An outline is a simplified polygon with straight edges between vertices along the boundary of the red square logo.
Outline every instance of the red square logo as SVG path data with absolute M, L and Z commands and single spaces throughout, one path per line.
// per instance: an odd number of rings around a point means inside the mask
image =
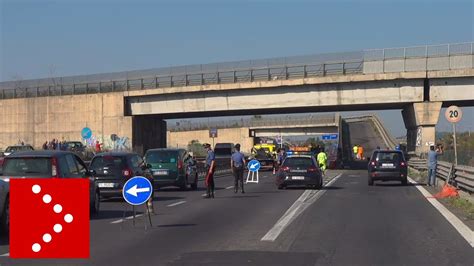
M 89 258 L 90 235 L 89 226 L 89 203 L 90 199 L 88 179 L 61 179 L 53 178 L 49 179 L 32 178 L 28 179 L 10 179 L 10 257 L 15 258 Z

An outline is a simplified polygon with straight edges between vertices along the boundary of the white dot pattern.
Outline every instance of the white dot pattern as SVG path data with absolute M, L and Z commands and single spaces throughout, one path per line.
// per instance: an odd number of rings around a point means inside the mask
M 32 246 L 33 253 L 34 252 L 39 252 L 41 249 L 41 245 L 37 243 L 34 243 Z
M 53 209 L 55 213 L 60 213 L 62 210 L 62 206 L 59 204 L 55 204 L 57 205 L 54 205 Z
M 66 214 L 64 217 L 65 222 L 67 223 L 71 223 L 73 220 L 73 216 L 70 214 Z
M 32 191 L 34 194 L 38 194 L 41 190 L 41 187 L 38 185 L 36 184 L 32 186 Z
M 49 194 L 45 194 L 43 197 L 43 202 L 47 204 L 51 202 L 52 198 Z
M 49 234 L 47 233 L 43 235 L 43 240 L 45 243 L 49 243 L 52 239 L 52 236 Z
M 53 228 L 53 229 L 56 233 L 60 233 L 62 230 L 62 225 L 60 224 L 55 224 Z

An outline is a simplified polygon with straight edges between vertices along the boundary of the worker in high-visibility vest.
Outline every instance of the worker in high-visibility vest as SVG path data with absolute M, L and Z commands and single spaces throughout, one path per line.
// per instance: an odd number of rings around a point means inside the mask
M 357 144 L 353 146 L 353 152 L 354 158 L 360 159 L 358 157 L 358 145 Z
M 359 145 L 358 150 L 358 158 L 361 160 L 365 159 L 364 158 L 364 151 L 363 147 Z
M 325 154 L 324 149 L 321 149 L 317 156 L 317 161 L 320 168 L 322 172 L 323 176 L 325 176 L 325 173 L 327 165 L 327 158 L 328 160 L 326 153 Z

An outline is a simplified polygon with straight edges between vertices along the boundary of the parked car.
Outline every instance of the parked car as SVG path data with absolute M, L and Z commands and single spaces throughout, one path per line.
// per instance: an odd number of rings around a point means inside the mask
M 135 176 L 142 176 L 149 175 L 149 170 L 144 167 L 144 161 L 138 154 L 123 152 L 108 152 L 96 154 L 92 160 L 89 168 L 94 171 L 97 184 L 100 190 L 100 195 L 105 198 L 117 196 L 122 197 L 122 190 L 124 185 L 127 180 Z
M 321 188 L 323 184 L 322 172 L 318 166 L 316 161 L 314 157 L 309 155 L 296 155 L 290 155 L 285 159 L 276 176 L 276 184 L 279 190 L 289 186 L 305 186 L 317 188 Z
M 146 152 L 144 158 L 146 165 L 150 168 L 153 178 L 155 188 L 170 186 L 177 186 L 184 190 L 190 185 L 193 190 L 196 190 L 198 185 L 198 175 L 196 163 L 190 154 L 185 149 L 166 149 L 151 149 Z
M 3 153 L 3 156 L 7 156 L 13 153 L 20 151 L 31 151 L 35 149 L 30 145 L 14 145 L 12 146 L 8 146 Z
M 17 152 L 5 158 L 4 163 L 0 177 L 1 182 L 0 205 L 0 211 L 2 224 L 4 232 L 8 231 L 9 209 L 9 180 L 14 178 L 89 178 L 90 182 L 90 207 L 91 213 L 95 214 L 99 212 L 100 204 L 100 191 L 95 182 L 93 175 L 87 168 L 82 160 L 72 152 L 47 150 L 41 151 Z
M 372 186 L 376 180 L 384 181 L 401 181 L 402 185 L 407 185 L 407 163 L 404 156 L 402 151 L 390 150 L 380 150 L 374 152 L 369 160 L 368 169 L 368 185 Z

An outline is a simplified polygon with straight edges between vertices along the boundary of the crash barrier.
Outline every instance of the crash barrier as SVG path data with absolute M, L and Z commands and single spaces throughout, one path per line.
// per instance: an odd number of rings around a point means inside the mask
M 451 163 L 442 161 L 438 161 L 436 173 L 437 177 L 445 181 L 448 179 L 450 172 L 451 174 L 451 178 L 449 183 L 457 188 L 470 193 L 474 193 L 474 167 L 462 165 L 455 165 Z M 413 168 L 419 171 L 427 171 L 428 169 L 427 160 L 425 159 L 413 158 L 408 161 L 408 165 Z
M 214 172 L 216 176 L 223 175 L 231 173 L 230 164 L 230 158 L 216 158 L 215 164 L 216 168 Z M 199 179 L 204 179 L 207 173 L 205 168 L 205 164 L 204 162 L 205 158 L 196 158 L 197 163 L 196 164 L 198 176 Z

